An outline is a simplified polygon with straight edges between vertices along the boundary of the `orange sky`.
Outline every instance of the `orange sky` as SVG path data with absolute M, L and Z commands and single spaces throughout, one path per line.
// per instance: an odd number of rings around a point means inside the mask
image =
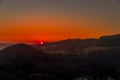
M 42 41 L 57 41 L 65 39 L 74 38 L 97 38 L 103 35 L 108 35 L 120 33 L 120 7 L 120 3 L 116 0 L 58 0 L 60 1 L 52 0 L 3 0 L 0 5 L 0 43 L 3 42 L 23 42 L 32 43 Z
M 26 15 L 22 16 L 17 16 L 15 17 L 11 20 L 8 19 L 7 24 L 5 20 L 5 23 L 3 19 L 2 23 L 2 27 L 3 25 L 4 27 L 0 29 L 0 41 L 19 42 L 27 42 L 44 41 L 56 41 L 71 38 L 89 38 L 93 37 L 94 38 L 98 38 L 98 37 L 107 33 L 104 27 L 104 31 L 101 27 L 102 26 L 107 26 L 103 23 L 100 23 L 96 21 L 93 19 L 92 21 L 88 19 L 82 17 L 58 16 L 47 16 L 49 15 L 41 16 L 37 16 L 39 15 L 33 16 L 29 15 L 25 16 Z

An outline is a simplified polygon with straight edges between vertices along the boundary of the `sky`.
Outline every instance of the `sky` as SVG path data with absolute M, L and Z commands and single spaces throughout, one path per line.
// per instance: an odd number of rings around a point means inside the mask
M 117 34 L 120 33 L 120 0 L 0 0 L 0 42 L 30 42 L 49 41 L 56 41 L 71 38 L 82 38 L 80 39 L 87 38 L 97 38 L 103 35 Z

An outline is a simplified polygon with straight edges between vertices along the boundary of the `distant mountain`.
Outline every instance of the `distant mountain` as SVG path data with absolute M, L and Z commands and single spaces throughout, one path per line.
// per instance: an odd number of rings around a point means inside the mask
M 98 39 L 70 39 L 54 42 L 48 43 L 44 45 L 35 45 L 34 44 L 34 48 L 36 46 L 36 48 L 41 49 L 41 48 L 45 51 L 49 53 L 58 53 L 69 54 L 73 53 L 71 54 L 79 54 L 83 52 L 85 48 L 86 49 L 89 50 L 89 48 L 91 49 L 92 47 L 92 50 L 95 46 L 95 49 L 106 49 L 112 47 L 120 47 L 120 34 L 115 34 L 117 35 L 102 36 Z
M 115 35 L 104 36 L 100 37 L 100 38 L 98 42 L 98 45 L 103 46 L 107 46 L 116 47 L 120 47 L 120 34 L 117 34 Z
M 36 45 L 38 49 L 42 48 L 43 50 L 48 52 L 49 53 L 64 53 L 62 54 L 76 53 L 77 55 L 78 51 L 80 54 L 83 50 L 85 48 L 91 47 L 97 45 L 97 39 L 67 39 L 69 40 L 65 40 L 56 42 L 49 43 L 44 45 Z

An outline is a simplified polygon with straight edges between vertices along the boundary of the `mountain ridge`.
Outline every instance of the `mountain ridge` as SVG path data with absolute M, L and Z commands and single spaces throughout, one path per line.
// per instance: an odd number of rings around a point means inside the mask
M 55 42 L 47 43 L 44 45 L 37 45 L 36 49 L 37 48 L 39 49 L 41 46 L 43 50 L 48 52 L 49 53 L 68 53 L 72 52 L 76 54 L 78 52 L 83 52 L 84 49 L 94 47 L 92 48 L 97 47 L 100 49 L 102 49 L 102 47 L 107 47 L 105 48 L 109 47 L 107 48 L 114 47 L 120 47 L 120 34 L 116 34 L 114 35 L 102 36 L 98 39 L 91 38 L 87 39 L 68 39 L 60 41 Z

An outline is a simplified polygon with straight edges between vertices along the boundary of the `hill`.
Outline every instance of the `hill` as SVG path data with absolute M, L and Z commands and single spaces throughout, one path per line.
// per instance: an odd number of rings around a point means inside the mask
M 6 48 L 1 51 L 0 52 L 0 66 L 4 67 L 5 66 L 6 66 L 14 70 L 16 66 L 16 69 L 18 65 L 18 67 L 22 66 L 21 67 L 25 66 L 23 67 L 27 66 L 27 64 L 35 65 L 34 64 L 34 62 L 37 61 L 38 57 L 41 55 L 46 54 L 42 51 L 39 51 L 31 46 L 24 44 L 15 44 L 17 45 L 13 45 Z
M 117 34 L 115 35 L 104 36 L 100 37 L 100 39 L 98 40 L 98 44 L 99 46 L 103 46 L 116 47 L 120 47 L 120 34 Z
M 95 78 L 94 80 L 97 80 L 97 78 L 104 78 L 107 76 L 111 76 L 115 78 L 119 78 L 116 80 L 119 80 L 120 79 L 119 75 L 120 69 L 120 62 L 119 64 L 120 58 L 120 48 L 117 47 L 103 50 L 101 49 L 100 49 L 96 51 L 92 51 L 87 54 L 50 54 L 44 53 L 44 52 L 32 47 L 32 46 L 24 44 L 17 44 L 8 47 L 1 51 L 0 52 L 0 78 L 3 78 L 3 80 L 39 80 L 37 79 L 44 80 L 68 80 L 73 80 L 80 77 L 85 76 Z M 99 79 L 102 80 L 104 79 Z
M 113 47 L 120 47 L 120 34 L 115 34 L 117 35 L 102 36 L 98 39 L 69 39 L 56 42 L 47 43 L 47 44 L 40 46 L 42 45 L 36 45 L 37 48 L 40 49 L 42 48 L 43 50 L 49 53 L 55 53 L 59 54 L 57 53 L 68 54 L 80 54 L 87 50 L 87 51 L 103 49 L 107 49 Z

